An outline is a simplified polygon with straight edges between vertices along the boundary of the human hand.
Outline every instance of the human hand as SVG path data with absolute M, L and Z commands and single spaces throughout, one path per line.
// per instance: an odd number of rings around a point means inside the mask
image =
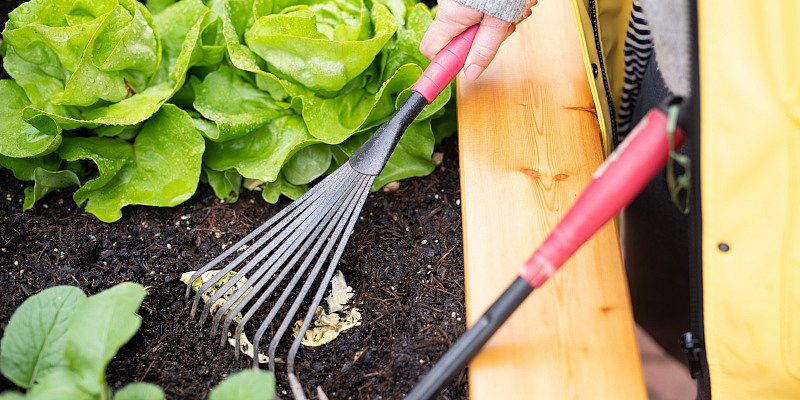
M 465 73 L 468 80 L 475 80 L 484 72 L 494 58 L 502 42 L 515 31 L 517 24 L 531 15 L 530 7 L 523 15 L 519 22 L 510 22 L 488 15 L 482 12 L 458 3 L 454 0 L 439 0 L 436 17 L 422 39 L 420 46 L 421 53 L 431 60 L 440 51 L 454 38 L 473 25 L 480 24 L 480 26 L 466 62 Z M 528 7 L 535 6 L 539 0 L 532 0 Z

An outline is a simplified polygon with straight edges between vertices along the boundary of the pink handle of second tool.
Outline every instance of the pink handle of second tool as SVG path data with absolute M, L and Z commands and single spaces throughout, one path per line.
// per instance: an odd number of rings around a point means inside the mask
M 669 156 L 669 145 L 666 130 L 667 118 L 661 110 L 655 108 L 642 120 L 628 137 L 595 173 L 590 183 L 564 218 L 523 266 L 520 276 L 533 287 L 539 287 L 543 284 L 598 230 L 633 200 L 666 163 Z M 685 138 L 683 132 L 678 129 L 675 133 L 675 146 L 680 148 Z
M 463 68 L 479 27 L 478 25 L 474 25 L 466 30 L 456 37 L 434 57 L 432 61 L 415 84 L 413 90 L 421 94 L 430 104 L 444 90 L 461 70 Z

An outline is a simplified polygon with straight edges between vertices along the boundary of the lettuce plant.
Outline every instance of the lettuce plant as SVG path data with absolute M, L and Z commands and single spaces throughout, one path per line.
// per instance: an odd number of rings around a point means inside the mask
M 47 289 L 27 299 L 13 314 L 0 343 L 0 373 L 21 388 L 28 390 L 25 394 L 9 391 L 0 394 L 0 400 L 38 399 L 89 400 L 164 400 L 164 393 L 158 386 L 147 383 L 132 383 L 113 393 L 105 381 L 106 367 L 117 352 L 138 331 L 142 320 L 136 313 L 146 293 L 140 284 L 126 282 L 89 297 L 76 287 L 60 286 Z M 269 398 L 275 389 L 273 376 L 267 372 L 243 371 L 229 377 L 210 393 L 210 400 L 224 400 Z
M 413 0 L 151 0 L 145 5 L 133 0 L 31 0 L 10 13 L 0 48 L 5 69 L 13 79 L 0 81 L 0 166 L 11 170 L 18 179 L 35 182 L 25 193 L 24 210 L 54 189 L 78 186 L 73 199 L 104 222 L 118 220 L 125 205 L 173 206 L 191 197 L 200 180 L 208 182 L 220 198 L 235 202 L 244 178 L 260 181 L 264 200 L 274 203 L 282 194 L 296 199 L 311 182 L 340 165 L 397 109 L 428 62 L 418 51 L 419 41 L 434 17 L 430 8 Z M 455 130 L 449 88 L 411 125 L 373 189 L 391 181 L 430 174 L 434 167 L 431 158 L 434 144 Z

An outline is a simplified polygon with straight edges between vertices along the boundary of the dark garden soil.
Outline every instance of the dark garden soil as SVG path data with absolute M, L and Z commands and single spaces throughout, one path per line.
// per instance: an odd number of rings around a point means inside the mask
M 90 295 L 124 281 L 141 282 L 149 291 L 139 312 L 143 319 L 141 329 L 110 364 L 106 380 L 116 389 L 131 381 L 148 381 L 163 387 L 169 399 L 200 399 L 229 374 L 251 365 L 235 360 L 233 347 L 222 348 L 209 334 L 210 327 L 189 319 L 190 301 L 183 300 L 185 286 L 179 279 L 182 272 L 200 267 L 279 210 L 286 202 L 268 206 L 256 192 L 244 192 L 236 204 L 225 204 L 216 199 L 208 186 L 202 183 L 193 199 L 176 208 L 127 207 L 121 220 L 109 225 L 80 210 L 72 200 L 70 190 L 51 193 L 30 212 L 21 212 L 24 183 L 16 181 L 8 170 L 0 170 L 0 332 L 4 331 L 12 312 L 29 296 L 54 285 L 77 285 Z M 404 181 L 398 190 L 370 195 L 340 264 L 349 284 L 357 291 L 352 303 L 362 311 L 363 325 L 346 332 L 329 345 L 300 351 L 297 362 L 298 375 L 308 390 L 320 385 L 331 399 L 393 399 L 402 397 L 465 329 L 460 197 L 456 138 L 451 138 L 440 147 L 445 159 L 431 176 Z M 466 374 L 462 373 L 439 398 L 466 399 Z M 22 1 L 0 1 L 0 26 L 4 25 L 8 12 Z M 282 365 L 278 365 L 279 394 L 288 391 Z M 0 377 L 0 391 L 14 388 L 13 384 Z M 5 77 L 0 59 L 0 79 Z
M 209 325 L 202 327 L 189 318 L 190 301 L 183 300 L 185 286 L 179 279 L 181 273 L 204 264 L 280 209 L 285 202 L 274 206 L 264 203 L 257 192 L 245 192 L 236 204 L 222 204 L 203 183 L 194 198 L 177 208 L 127 207 L 120 222 L 105 224 L 78 209 L 67 190 L 51 194 L 29 212 L 21 212 L 24 184 L 15 180 L 8 170 L 1 170 L 0 181 L 0 330 L 4 330 L 13 311 L 29 296 L 53 285 L 77 285 L 91 295 L 126 280 L 143 283 L 149 292 L 140 310 L 143 322 L 139 333 L 124 347 L 108 368 L 108 382 L 116 389 L 131 381 L 144 381 L 162 385 L 169 398 L 204 398 L 208 390 L 234 371 L 249 367 L 249 363 L 235 361 L 233 347 L 222 348 L 209 334 Z M 400 398 L 464 330 L 463 271 L 457 144 L 454 138 L 443 143 L 444 161 L 430 177 L 403 181 L 398 191 L 374 193 L 369 197 L 340 265 L 356 295 L 352 301 L 362 310 L 363 325 L 343 334 L 333 343 L 314 349 L 302 349 L 298 356 L 299 376 L 308 390 L 320 385 L 331 398 L 378 399 Z M 464 373 L 442 394 L 441 399 L 466 399 L 466 378 Z M 279 393 L 287 389 L 279 363 Z M 13 388 L 9 381 L 0 381 L 0 390 Z

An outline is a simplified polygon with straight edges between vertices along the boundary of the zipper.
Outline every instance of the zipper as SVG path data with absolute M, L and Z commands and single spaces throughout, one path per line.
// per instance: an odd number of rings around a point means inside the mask
M 595 48 L 598 56 L 598 61 L 602 78 L 606 99 L 610 113 L 611 127 L 611 132 L 613 147 L 619 146 L 620 140 L 619 135 L 617 130 L 615 108 L 612 94 L 609 88 L 609 83 L 607 75 L 606 68 L 602 51 L 596 5 L 596 0 L 589 0 L 589 14 L 591 22 L 595 44 Z
M 691 64 L 692 68 L 691 85 L 692 95 L 685 110 L 685 120 L 682 125 L 686 128 L 689 144 L 688 151 L 691 161 L 690 169 L 691 173 L 691 191 L 690 195 L 691 207 L 689 218 L 689 226 L 690 316 L 690 331 L 681 336 L 684 351 L 686 355 L 692 377 L 698 380 L 698 399 L 711 399 L 709 372 L 705 349 L 703 299 L 703 284 L 702 273 L 703 269 L 702 250 L 702 210 L 700 158 L 701 139 L 700 124 L 701 117 L 700 98 L 699 50 L 698 29 L 697 0 L 692 0 L 688 3 L 690 14 L 690 22 Z

